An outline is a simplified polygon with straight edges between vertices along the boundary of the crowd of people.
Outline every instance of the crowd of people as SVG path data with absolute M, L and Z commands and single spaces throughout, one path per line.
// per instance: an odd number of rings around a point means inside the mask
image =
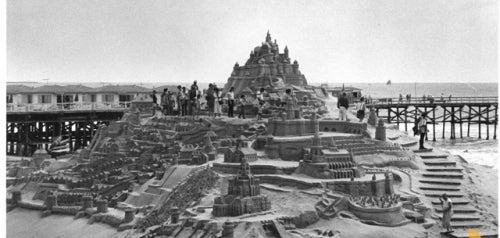
M 223 117 L 222 108 L 227 106 L 227 117 L 235 117 L 235 108 L 239 109 L 237 116 L 239 118 L 246 119 L 245 106 L 253 103 L 257 108 L 257 119 L 262 120 L 262 111 L 266 102 L 264 96 L 266 92 L 264 88 L 260 88 L 254 95 L 254 100 L 249 99 L 243 94 L 239 95 L 235 95 L 235 88 L 231 87 L 227 93 L 223 94 L 223 90 L 214 83 L 209 84 L 208 89 L 200 90 L 195 80 L 189 89 L 179 85 L 176 91 L 170 91 L 166 87 L 158 98 L 157 93 L 154 89 L 150 96 L 155 106 L 155 112 L 159 110 L 165 115 L 187 116 L 198 117 L 205 111 L 209 117 Z

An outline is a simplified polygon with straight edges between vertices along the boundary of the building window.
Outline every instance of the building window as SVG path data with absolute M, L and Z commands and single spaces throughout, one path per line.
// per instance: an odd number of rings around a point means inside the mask
M 32 104 L 32 95 L 27 95 L 27 102 L 28 104 Z
M 8 96 L 7 94 L 7 103 L 13 103 L 13 95 L 9 94 Z
M 96 102 L 96 95 L 95 94 L 91 94 L 93 95 L 89 95 L 91 96 L 90 99 L 91 102 Z
M 128 102 L 133 100 L 133 95 L 119 95 L 119 101 L 122 102 Z
M 51 95 L 39 95 L 39 103 L 45 104 L 50 103 L 51 103 Z
M 114 102 L 114 95 L 103 95 L 103 102 Z

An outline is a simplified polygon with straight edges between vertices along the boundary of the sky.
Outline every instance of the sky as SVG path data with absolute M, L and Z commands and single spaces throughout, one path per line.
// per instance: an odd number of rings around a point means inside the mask
M 235 63 L 244 64 L 253 48 L 260 45 L 269 30 L 273 39 L 277 39 L 281 51 L 288 46 L 292 60 L 297 60 L 309 83 L 385 82 L 390 79 L 393 83 L 426 82 L 498 82 L 498 4 L 496 0 L 376 0 L 332 0 L 246 1 L 160 0 L 7 0 L 7 81 L 53 82 L 76 83 L 97 83 L 101 82 L 124 83 L 186 83 L 195 80 L 199 82 L 226 82 Z

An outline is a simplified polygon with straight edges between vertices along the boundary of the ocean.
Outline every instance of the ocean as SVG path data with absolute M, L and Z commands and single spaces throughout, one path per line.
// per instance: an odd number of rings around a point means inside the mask
M 446 98 L 450 95 L 457 97 L 464 97 L 481 96 L 485 97 L 490 96 L 498 96 L 498 83 L 393 83 L 389 85 L 385 83 L 344 83 L 344 86 L 350 86 L 358 88 L 362 90 L 362 95 L 369 95 L 373 98 L 384 97 L 399 97 L 399 94 L 405 95 L 410 94 L 414 97 L 421 97 L 424 95 L 431 95 L 438 98 L 442 93 Z M 342 86 L 342 83 L 329 83 L 328 85 L 332 87 Z

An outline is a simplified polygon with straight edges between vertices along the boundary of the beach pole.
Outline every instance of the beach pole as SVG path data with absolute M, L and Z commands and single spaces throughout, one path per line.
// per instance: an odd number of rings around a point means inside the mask
M 436 107 L 434 105 L 433 112 L 433 140 L 435 143 L 436 139 L 435 128 L 436 124 L 435 111 Z
M 406 107 L 405 110 L 405 115 L 404 113 L 405 117 L 405 131 L 409 131 L 407 130 L 407 126 L 408 118 L 407 120 L 408 107 Z
M 463 138 L 462 131 L 462 126 L 463 120 L 462 115 L 463 105 L 462 107 L 461 105 L 459 114 L 460 118 L 460 136 L 461 140 Z
M 391 108 L 389 105 L 387 109 L 388 113 L 388 120 L 387 118 L 389 124 L 390 122 L 391 124 Z
M 425 136 L 425 141 L 428 141 L 428 133 L 426 133 Z M 424 111 L 427 116 L 427 108 L 428 107 L 424 106 Z
M 443 126 L 442 137 L 444 140 L 445 136 L 445 124 L 446 114 L 446 110 L 445 106 L 441 106 L 443 107 Z
M 468 124 L 467 137 L 470 137 L 470 132 L 471 116 L 471 107 L 472 106 L 468 105 L 469 110 L 468 119 Z
M 479 139 L 481 139 L 481 108 L 479 105 L 478 110 L 478 116 L 479 132 Z
M 494 134 L 493 139 L 496 139 L 497 123 L 498 123 L 498 116 L 497 112 L 498 106 L 495 106 L 495 115 L 494 128 L 494 132 L 493 132 Z
M 396 113 L 397 127 L 399 131 L 399 116 L 400 118 L 399 110 L 399 106 L 397 106 L 396 109 Z
M 455 108 L 453 105 L 451 108 L 451 128 L 450 139 L 455 139 Z
M 486 111 L 487 115 L 486 119 L 486 123 L 485 123 L 487 131 L 487 135 L 486 140 L 489 140 L 489 124 L 490 120 L 489 119 L 489 115 L 490 107 L 488 106 Z

